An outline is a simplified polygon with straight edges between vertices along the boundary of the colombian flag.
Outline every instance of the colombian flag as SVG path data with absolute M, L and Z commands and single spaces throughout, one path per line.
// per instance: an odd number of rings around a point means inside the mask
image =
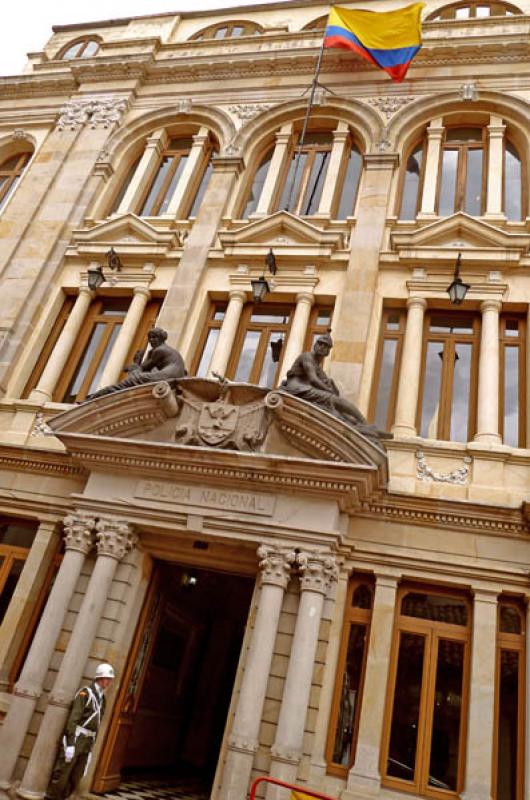
M 403 8 L 387 12 L 377 12 L 365 10 L 353 10 L 337 7 L 331 8 L 324 39 L 324 47 L 329 48 L 335 47 L 352 50 L 362 57 L 386 71 L 395 82 L 403 81 L 411 61 L 421 48 L 421 13 L 424 3 L 416 3 Z

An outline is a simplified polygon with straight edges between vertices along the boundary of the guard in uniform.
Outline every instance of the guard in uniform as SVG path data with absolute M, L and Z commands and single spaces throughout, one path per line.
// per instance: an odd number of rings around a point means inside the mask
M 115 676 L 113 667 L 109 664 L 104 663 L 97 666 L 94 681 L 90 684 L 82 687 L 75 696 L 70 713 L 59 748 L 58 754 L 46 794 L 47 800 L 66 800 L 76 789 L 81 779 L 86 772 L 90 763 L 91 753 L 105 707 L 104 693 Z

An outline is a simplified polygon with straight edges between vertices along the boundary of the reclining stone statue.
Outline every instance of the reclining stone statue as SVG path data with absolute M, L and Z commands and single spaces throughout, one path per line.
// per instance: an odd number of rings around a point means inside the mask
M 364 416 L 354 404 L 341 397 L 334 381 L 326 375 L 321 365 L 333 346 L 333 342 L 329 333 L 317 337 L 311 352 L 304 352 L 297 357 L 288 372 L 284 381 L 280 384 L 279 389 L 314 404 L 337 417 L 357 430 L 367 438 L 376 443 L 381 439 L 387 439 L 392 438 L 392 434 L 381 431 L 375 426 L 368 423 Z
M 161 328 L 153 327 L 148 334 L 148 339 L 151 349 L 141 364 L 134 364 L 127 368 L 128 376 L 120 382 L 104 387 L 88 396 L 88 401 L 114 392 L 148 383 L 162 381 L 168 381 L 179 378 L 184 377 L 187 373 L 183 359 L 178 351 L 166 344 L 167 332 Z

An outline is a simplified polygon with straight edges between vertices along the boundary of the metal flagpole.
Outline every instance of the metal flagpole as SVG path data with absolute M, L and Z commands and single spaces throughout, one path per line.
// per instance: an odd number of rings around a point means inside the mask
M 319 78 L 324 51 L 325 31 L 315 66 L 315 71 L 311 87 L 301 134 L 297 148 L 295 167 L 293 178 L 291 185 L 287 204 L 285 208 L 286 212 L 290 210 L 293 192 L 296 182 L 299 169 L 300 158 L 305 139 L 309 119 L 314 101 L 316 89 L 319 84 Z

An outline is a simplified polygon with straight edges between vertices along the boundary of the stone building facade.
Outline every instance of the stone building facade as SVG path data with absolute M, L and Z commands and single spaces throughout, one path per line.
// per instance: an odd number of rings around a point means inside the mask
M 85 794 L 111 792 L 136 769 L 200 774 L 214 800 L 244 799 L 253 778 L 268 775 L 343 799 L 414 797 L 517 800 L 530 797 L 530 674 L 526 654 L 530 584 L 530 242 L 528 176 L 530 167 L 530 77 L 527 70 L 530 5 L 492 0 L 426 0 L 423 47 L 404 82 L 397 85 L 350 52 L 327 51 L 296 176 L 295 156 L 328 7 L 317 0 L 287 0 L 210 12 L 164 14 L 57 27 L 42 52 L 31 53 L 24 75 L 0 78 L 0 276 L 3 304 L 0 338 L 0 795 L 33 800 L 43 796 L 71 698 L 99 660 L 112 661 L 118 674 L 84 786 Z M 295 357 L 330 328 L 335 342 L 324 369 L 370 420 L 395 434 L 384 451 L 318 407 L 276 391 Z M 157 320 L 188 365 L 177 396 L 168 385 L 145 385 L 85 403 L 88 394 L 119 379 Z M 251 294 L 272 248 L 278 269 L 261 304 Z M 461 306 L 450 305 L 447 292 L 457 261 L 469 290 Z M 287 800 L 286 790 L 261 784 L 266 800 Z M 374 11 L 396 5 L 377 0 Z

